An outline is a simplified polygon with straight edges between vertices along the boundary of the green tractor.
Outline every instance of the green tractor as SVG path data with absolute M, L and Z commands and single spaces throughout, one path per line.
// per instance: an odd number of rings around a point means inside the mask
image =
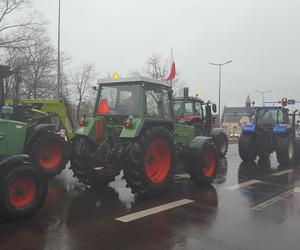
M 13 107 L 5 106 L 3 96 L 3 78 L 0 78 L 0 104 L 1 108 L 0 113 L 0 219 L 5 220 L 16 219 L 26 217 L 34 214 L 42 205 L 45 199 L 47 192 L 47 178 L 41 170 L 31 163 L 28 156 L 23 154 L 23 150 L 27 131 L 27 124 L 9 119 L 10 116 L 13 112 Z M 0 72 L 2 76 L 9 74 L 9 67 L 0 65 Z
M 9 66 L 3 66 L 0 75 L 2 89 L 4 89 L 4 79 L 13 76 L 15 77 L 14 86 L 14 92 L 13 99 L 6 99 L 4 102 L 4 91 L 1 95 L 3 102 L 0 106 L 7 105 L 13 106 L 13 112 L 8 116 L 12 120 L 23 122 L 27 124 L 27 130 L 25 143 L 23 152 L 29 155 L 32 160 L 38 167 L 44 171 L 48 177 L 53 177 L 59 174 L 65 167 L 69 159 L 69 143 L 61 135 L 61 131 L 59 125 L 53 122 L 55 119 L 60 121 L 61 117 L 66 117 L 67 113 L 65 109 L 63 109 L 63 103 L 57 100 L 55 101 L 47 100 L 26 100 L 23 102 L 19 97 L 20 71 L 16 70 L 11 70 Z M 65 129 L 70 138 L 72 137 L 72 130 L 69 125 L 68 120 L 64 120 Z M 52 109 L 52 113 L 48 111 Z
M 175 122 L 173 111 L 173 96 L 172 89 L 163 82 L 156 80 L 140 77 L 108 80 L 99 83 L 97 99 L 92 117 L 83 117 L 75 131 L 75 136 L 72 141 L 72 147 L 71 168 L 78 179 L 87 185 L 99 187 L 107 185 L 123 170 L 125 180 L 133 193 L 147 197 L 155 195 L 166 189 L 172 181 L 173 174 L 183 170 L 188 172 L 195 183 L 206 184 L 212 183 L 216 175 L 217 167 L 216 148 L 211 137 L 196 137 L 194 127 Z
M 189 89 L 184 87 L 184 97 L 174 97 L 174 115 L 177 122 L 184 123 L 191 126 L 195 127 L 197 137 L 198 136 L 205 136 L 212 137 L 217 149 L 219 157 L 225 157 L 228 150 L 228 139 L 226 134 L 223 128 L 215 128 L 215 122 L 216 118 L 212 114 L 217 112 L 216 104 L 209 101 L 205 102 L 200 98 L 198 96 L 194 97 L 188 95 Z

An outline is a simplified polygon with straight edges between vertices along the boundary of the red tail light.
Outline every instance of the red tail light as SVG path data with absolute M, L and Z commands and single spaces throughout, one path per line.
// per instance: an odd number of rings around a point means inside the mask
M 82 118 L 79 122 L 79 126 L 82 127 L 84 127 L 86 125 L 86 121 L 83 119 Z
M 133 128 L 133 126 L 132 122 L 128 121 L 125 121 L 123 124 L 125 128 L 129 129 Z
M 104 122 L 102 121 L 96 121 L 95 125 L 96 133 L 96 138 L 101 140 L 102 139 L 104 138 Z
M 108 99 L 103 99 L 102 101 L 101 99 L 100 105 L 98 107 L 97 113 L 102 115 L 106 115 L 109 114 L 110 110 L 107 100 Z

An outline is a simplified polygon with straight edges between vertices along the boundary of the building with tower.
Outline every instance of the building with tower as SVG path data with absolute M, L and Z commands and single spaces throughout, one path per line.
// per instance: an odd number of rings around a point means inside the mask
M 240 134 L 242 130 L 242 126 L 246 125 L 250 120 L 251 115 L 252 115 L 254 110 L 251 106 L 251 102 L 250 97 L 248 94 L 244 107 L 226 107 L 225 105 L 222 117 L 222 124 L 225 131 L 229 137 L 238 137 Z

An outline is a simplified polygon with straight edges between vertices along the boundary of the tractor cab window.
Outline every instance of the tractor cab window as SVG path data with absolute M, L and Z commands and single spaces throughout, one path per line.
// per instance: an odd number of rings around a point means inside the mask
M 163 103 L 164 117 L 167 119 L 172 119 L 171 106 L 171 101 L 169 97 L 169 91 L 167 89 L 163 89 Z
M 279 108 L 278 113 L 278 123 L 285 124 L 289 123 L 289 119 L 288 112 L 285 111 L 287 110 L 280 110 Z
M 101 95 L 100 102 L 98 106 L 97 114 L 108 115 L 130 115 L 128 114 L 138 115 L 140 106 L 140 89 L 139 85 L 117 85 L 103 86 L 101 89 Z
M 183 116 L 184 112 L 184 102 L 181 100 L 177 100 L 175 101 L 174 102 L 174 116 L 177 118 L 179 118 Z
M 184 104 L 186 105 L 185 106 L 184 111 L 185 115 L 194 114 L 193 109 L 193 103 L 192 102 L 188 102 Z
M 146 85 L 145 88 L 145 114 L 150 117 L 161 117 L 162 103 L 162 90 L 161 86 L 151 85 Z
M 197 115 L 201 118 L 203 118 L 203 111 L 202 104 L 200 102 L 196 102 L 195 105 L 195 109 L 196 115 Z
M 257 120 L 257 125 L 261 127 L 274 127 L 277 122 L 277 110 L 275 109 L 259 109 L 258 111 L 257 109 L 256 122 Z

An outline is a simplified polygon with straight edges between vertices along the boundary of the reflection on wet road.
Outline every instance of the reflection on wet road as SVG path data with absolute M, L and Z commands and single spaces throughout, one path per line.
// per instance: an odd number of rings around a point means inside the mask
M 120 176 L 108 187 L 102 190 L 94 190 L 87 188 L 79 183 L 72 177 L 72 173 L 66 170 L 58 177 L 50 182 L 47 199 L 42 209 L 36 216 L 22 221 L 0 224 L 0 249 L 179 249 L 299 249 L 300 215 L 300 168 L 287 168 L 278 165 L 277 161 L 273 158 L 269 161 L 259 161 L 255 163 L 243 163 L 239 158 L 236 145 L 231 145 L 229 151 L 227 160 L 220 160 L 218 175 L 213 185 L 207 187 L 194 185 L 184 173 L 174 178 L 174 184 L 163 196 L 149 200 L 140 200 L 131 193 Z

